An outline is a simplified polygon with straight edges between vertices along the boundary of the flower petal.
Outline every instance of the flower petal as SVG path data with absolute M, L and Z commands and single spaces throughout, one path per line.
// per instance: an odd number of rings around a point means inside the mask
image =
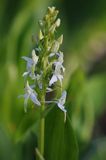
M 58 107 L 64 112 L 68 112 L 67 111 L 64 106 L 59 103 L 57 103 Z
M 24 56 L 21 58 L 23 59 L 29 63 L 32 64 L 33 63 L 31 58 Z
M 29 72 L 24 72 L 22 76 L 24 77 L 28 76 Z
M 59 104 L 64 105 L 65 104 L 67 92 L 65 91 L 63 91 L 61 98 L 59 100 Z
M 54 90 L 48 87 L 46 89 L 46 93 L 52 92 Z
M 49 87 L 50 86 L 55 82 L 57 81 L 57 76 L 55 75 L 53 75 L 49 83 Z
M 41 105 L 37 98 L 37 95 L 35 93 L 31 93 L 30 95 L 30 99 L 37 105 L 40 106 Z
M 49 57 L 53 57 L 55 54 L 56 53 L 50 53 Z
M 59 80 L 61 84 L 62 87 L 62 82 L 63 76 L 61 75 L 57 75 L 57 77 Z

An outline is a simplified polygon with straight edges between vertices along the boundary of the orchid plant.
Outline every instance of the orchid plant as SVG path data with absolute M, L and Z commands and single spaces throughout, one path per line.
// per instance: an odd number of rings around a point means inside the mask
M 56 29 L 60 26 L 60 22 L 61 22 L 59 18 L 57 20 L 57 16 L 59 12 L 59 11 L 54 8 L 56 7 L 48 7 L 47 13 L 42 20 L 39 21 L 40 30 L 39 31 L 38 37 L 36 41 L 35 47 L 33 48 L 31 58 L 24 56 L 22 58 L 26 63 L 26 71 L 22 74 L 25 79 L 25 93 L 20 96 L 24 97 L 24 104 L 25 112 L 27 112 L 27 108 L 28 102 L 30 99 L 34 104 L 35 106 L 40 107 L 40 109 L 41 113 L 45 111 L 46 107 L 46 104 L 50 105 L 52 103 L 56 104 L 59 108 L 64 114 L 66 118 L 66 113 L 67 111 L 64 106 L 66 99 L 67 92 L 66 91 L 62 91 L 62 86 L 63 76 L 65 69 L 63 65 L 63 52 L 60 51 L 60 45 L 62 44 L 63 40 L 63 35 L 62 35 L 58 38 L 56 38 Z M 41 116 L 40 125 L 40 129 L 38 147 L 35 152 L 38 154 L 38 159 L 43 159 L 44 151 L 44 136 L 45 122 L 45 118 Z M 61 95 L 52 99 L 51 101 L 46 100 L 46 96 L 48 92 L 53 92 L 56 85 L 59 86 L 60 92 L 61 90 Z

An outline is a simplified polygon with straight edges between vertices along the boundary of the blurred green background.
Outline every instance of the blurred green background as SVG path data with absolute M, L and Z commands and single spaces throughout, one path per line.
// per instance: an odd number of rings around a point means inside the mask
M 67 88 L 68 93 L 67 102 L 67 109 L 71 119 L 72 126 L 78 141 L 79 149 L 79 160 L 106 160 L 106 0 L 91 0 L 87 1 L 83 0 L 21 0 L 16 1 L 14 0 L 0 0 L 0 160 L 33 160 L 34 156 L 33 153 L 33 149 L 36 143 L 35 131 L 37 127 L 33 124 L 36 120 L 35 112 L 33 110 L 26 114 L 24 113 L 23 104 L 23 100 L 16 98 L 23 93 L 24 83 L 22 76 L 22 74 L 25 69 L 25 63 L 21 60 L 21 56 L 25 55 L 29 55 L 32 49 L 32 35 L 36 35 L 38 28 L 38 20 L 43 17 L 48 6 L 56 6 L 60 10 L 59 17 L 63 20 L 58 34 L 64 33 L 64 41 L 62 48 L 64 52 L 66 72 L 65 75 L 64 87 Z

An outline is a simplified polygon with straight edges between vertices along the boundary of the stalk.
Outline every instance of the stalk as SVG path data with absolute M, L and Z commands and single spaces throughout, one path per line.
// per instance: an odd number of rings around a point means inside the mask
M 45 101 L 44 103 L 45 99 L 44 93 L 41 98 L 42 104 L 41 103 L 40 113 L 41 111 L 41 116 L 39 126 L 39 130 L 38 145 L 38 149 L 36 149 L 37 160 L 44 160 L 43 155 L 44 157 L 44 146 L 45 132 L 45 119 L 42 115 L 43 111 L 44 113 L 45 107 Z
M 42 103 L 43 101 L 41 108 L 41 114 L 40 125 L 40 129 L 39 140 L 38 144 L 39 143 L 38 147 L 40 152 L 43 157 L 44 154 L 44 140 L 45 132 L 44 134 L 45 130 L 45 119 L 42 115 L 43 111 L 44 113 L 45 107 L 44 100 L 45 100 L 43 95 L 42 99 Z
M 44 151 L 45 139 L 45 119 L 43 115 L 43 114 L 45 110 L 45 99 L 46 89 L 45 80 L 44 79 L 46 78 L 43 77 L 43 86 L 41 96 L 41 104 L 40 113 L 41 115 L 39 127 L 39 131 L 38 144 L 38 148 L 39 152 L 43 158 L 44 155 Z M 40 158 L 39 156 L 39 160 L 43 160 Z M 44 62 L 43 65 L 44 67 Z M 45 66 L 44 69 L 45 71 Z M 44 76 L 46 75 L 42 75 Z

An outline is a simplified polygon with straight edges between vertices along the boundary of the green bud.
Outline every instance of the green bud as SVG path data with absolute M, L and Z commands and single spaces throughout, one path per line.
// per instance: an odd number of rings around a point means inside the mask
M 54 24 L 50 27 L 49 32 L 54 33 L 54 32 L 57 26 L 58 28 L 60 25 L 60 19 L 58 18 Z
M 53 14 L 55 10 L 55 9 L 54 5 L 53 7 L 48 7 L 48 12 L 51 14 Z
M 59 41 L 54 41 L 54 42 L 51 48 L 51 52 L 55 53 L 58 52 L 60 46 L 58 42 Z
M 57 40 L 60 45 L 63 43 L 63 35 L 61 35 Z
M 59 27 L 61 22 L 60 18 L 58 18 L 55 23 L 57 28 L 58 27 Z
M 44 37 L 41 30 L 39 32 L 39 40 L 42 40 Z

